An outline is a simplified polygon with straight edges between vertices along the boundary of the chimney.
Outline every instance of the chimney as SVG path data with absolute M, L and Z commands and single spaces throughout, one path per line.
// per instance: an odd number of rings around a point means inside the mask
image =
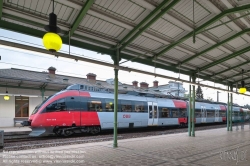
M 50 79 L 51 78 L 55 78 L 55 74 L 56 68 L 55 68 L 51 66 L 51 67 L 48 68 L 49 74 Z
M 133 81 L 132 83 L 135 89 L 136 88 L 138 87 L 138 81 Z
M 96 82 L 96 74 L 90 73 L 89 73 L 85 76 L 87 76 L 87 81 L 93 84 L 97 83 Z
M 148 88 L 148 84 L 145 82 L 141 82 L 140 85 L 141 88 L 147 89 Z
M 153 82 L 153 87 L 158 88 L 158 81 L 156 80 L 154 81 Z

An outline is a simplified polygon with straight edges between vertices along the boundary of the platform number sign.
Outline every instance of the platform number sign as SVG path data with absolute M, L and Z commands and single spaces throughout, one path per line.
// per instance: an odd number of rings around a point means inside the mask
M 206 111 L 206 107 L 205 106 L 201 106 L 201 122 L 204 123 L 206 122 L 207 112 Z

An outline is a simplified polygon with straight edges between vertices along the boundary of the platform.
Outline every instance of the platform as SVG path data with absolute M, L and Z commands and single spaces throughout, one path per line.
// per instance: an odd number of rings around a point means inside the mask
M 14 135 L 25 135 L 30 133 L 31 131 L 32 130 L 28 127 L 0 127 L 0 130 L 4 130 L 4 134 L 5 136 Z
M 6 157 L 7 156 L 14 155 L 16 160 L 23 160 L 29 162 L 28 164 L 22 163 L 12 165 L 24 166 L 29 165 L 46 165 L 50 162 L 56 165 L 72 165 L 76 166 L 85 165 L 91 166 L 106 165 L 108 166 L 113 165 L 125 166 L 136 165 L 140 166 L 142 165 L 173 166 L 177 165 L 182 166 L 203 166 L 210 165 L 223 166 L 240 165 L 249 166 L 250 154 L 250 132 L 249 125 L 245 125 L 244 130 L 235 130 L 231 132 L 227 132 L 225 128 L 221 129 L 216 129 L 196 132 L 196 137 L 188 137 L 186 133 L 174 134 L 158 136 L 120 140 L 118 142 L 119 147 L 114 149 L 112 146 L 112 141 L 101 142 L 97 143 L 89 143 L 85 144 L 46 148 L 32 150 L 18 151 L 18 154 L 1 153 L 6 156 L 0 155 L 0 166 L 9 166 L 10 164 L 8 160 L 14 160 Z M 38 164 L 35 162 L 42 162 L 42 164 Z

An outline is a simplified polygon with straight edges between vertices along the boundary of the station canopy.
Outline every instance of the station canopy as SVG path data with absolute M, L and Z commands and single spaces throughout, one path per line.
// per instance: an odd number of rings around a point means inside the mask
M 104 54 L 116 56 L 117 48 L 121 51 L 120 56 L 121 58 L 167 70 L 188 75 L 195 75 L 199 78 L 227 85 L 230 83 L 239 87 L 242 79 L 242 73 L 246 86 L 250 88 L 250 80 L 249 76 L 250 66 L 250 35 L 250 0 L 55 0 L 55 13 L 57 16 L 57 24 L 62 30 L 60 34 L 64 44 L 68 44 L 70 39 L 70 45 Z M 49 15 L 52 11 L 52 1 L 48 0 L 0 0 L 0 15 L 1 17 L 0 28 L 25 34 L 41 38 L 42 44 L 42 38 L 46 32 L 43 26 L 48 25 Z

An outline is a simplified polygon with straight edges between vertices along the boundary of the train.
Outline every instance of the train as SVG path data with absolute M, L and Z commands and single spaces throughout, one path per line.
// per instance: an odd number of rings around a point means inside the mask
M 114 125 L 114 94 L 95 91 L 87 91 L 82 87 L 84 85 L 76 84 L 67 87 L 67 88 L 49 97 L 36 107 L 27 121 L 23 122 L 25 126 L 30 126 L 32 130 L 29 136 L 46 136 L 50 135 L 69 136 L 75 133 L 84 133 L 97 134 L 101 132 L 102 130 L 113 129 Z M 140 128 L 154 126 L 171 126 L 176 125 L 183 126 L 187 126 L 188 122 L 188 110 L 189 101 L 184 99 L 177 98 L 157 97 L 144 95 L 122 94 L 118 94 L 118 111 L 117 115 L 118 120 L 117 124 L 118 128 Z M 208 123 L 226 123 L 227 109 L 226 103 L 203 101 L 199 101 L 195 100 L 195 124 Z M 234 104 L 233 109 L 233 121 L 249 120 L 250 114 L 249 110 Z

